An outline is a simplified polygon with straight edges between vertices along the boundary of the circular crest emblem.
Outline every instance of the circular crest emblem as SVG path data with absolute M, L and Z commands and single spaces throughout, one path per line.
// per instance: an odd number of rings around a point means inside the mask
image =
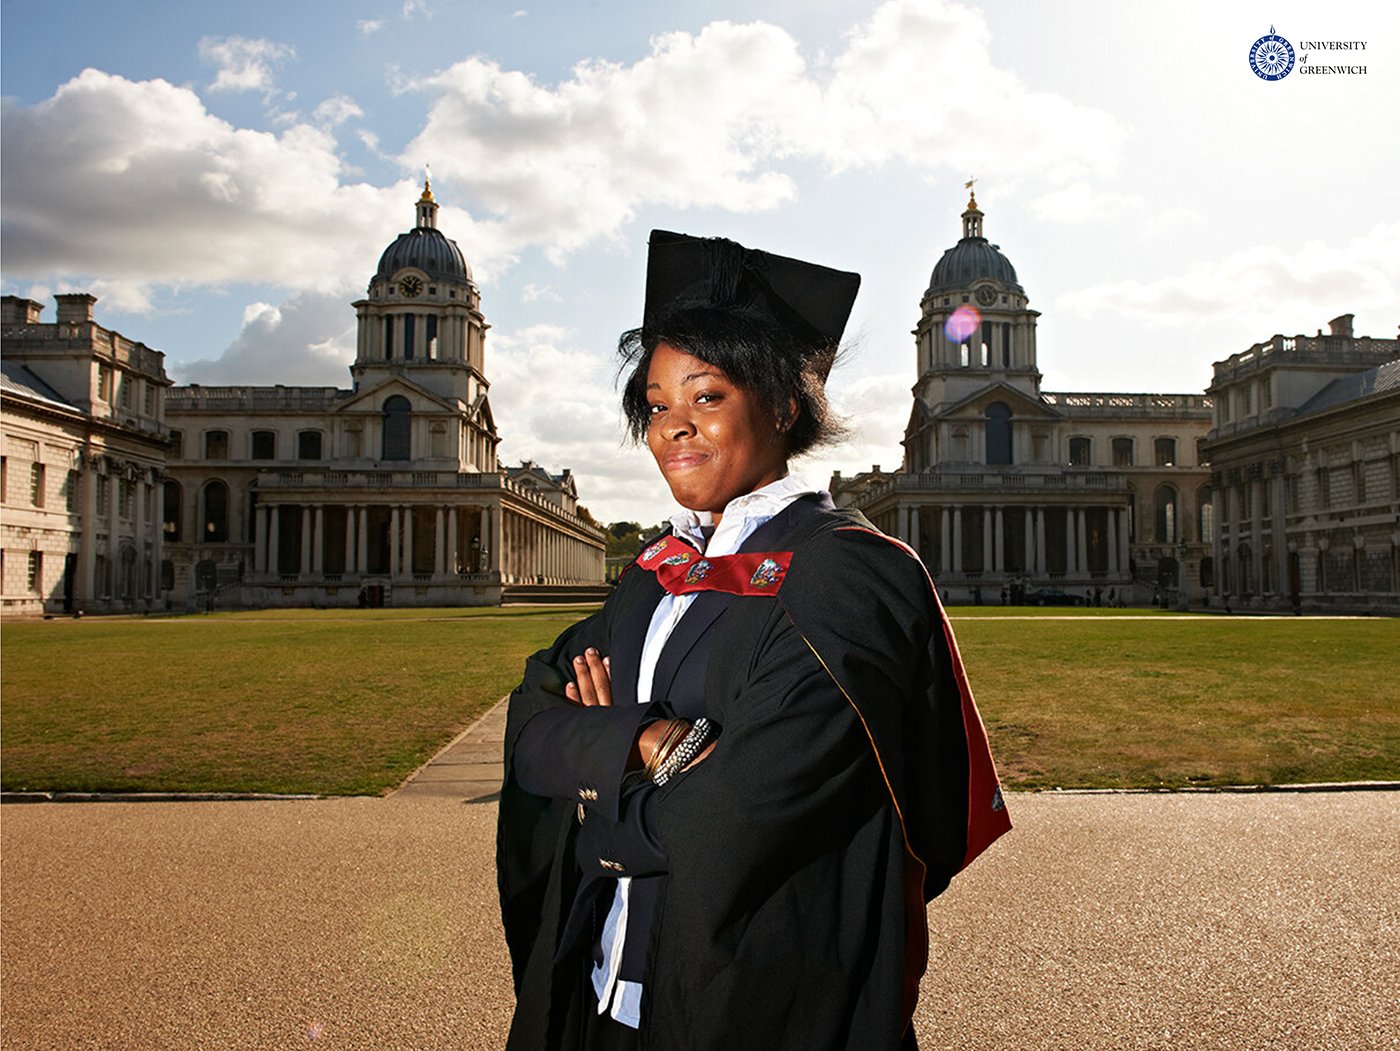
M 1275 34 L 1272 25 L 1269 34 L 1258 39 L 1251 48 L 1249 54 L 1250 67 L 1257 76 L 1267 81 L 1277 81 L 1287 76 L 1294 66 L 1295 58 L 1292 46 L 1288 40 Z
M 684 579 L 686 584 L 694 584 L 699 582 L 709 575 L 711 568 L 711 563 L 706 560 L 701 560 L 690 567 Z

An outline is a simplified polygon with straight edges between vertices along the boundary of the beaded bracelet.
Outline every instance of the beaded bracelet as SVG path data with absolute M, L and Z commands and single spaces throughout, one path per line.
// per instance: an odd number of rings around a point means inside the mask
M 672 777 L 687 766 L 700 751 L 709 737 L 710 725 L 707 719 L 702 717 L 695 722 L 686 736 L 664 760 L 652 776 L 653 782 L 659 786 L 664 784 Z

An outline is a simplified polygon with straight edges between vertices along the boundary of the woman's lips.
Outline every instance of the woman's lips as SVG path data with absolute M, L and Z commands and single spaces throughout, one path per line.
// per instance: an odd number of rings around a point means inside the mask
M 675 453 L 665 456 L 663 463 L 667 472 L 688 470 L 700 465 L 709 458 L 707 454 L 696 452 L 687 452 L 685 453 Z

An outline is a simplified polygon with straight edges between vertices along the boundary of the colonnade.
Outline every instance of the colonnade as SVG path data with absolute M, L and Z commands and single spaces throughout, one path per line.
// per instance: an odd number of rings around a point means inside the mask
M 74 600 L 77 605 L 91 604 L 105 599 L 154 600 L 159 599 L 162 550 L 160 483 L 153 481 L 149 469 L 137 464 L 132 486 L 130 514 L 123 516 L 121 496 L 127 465 L 108 459 L 105 475 L 99 469 L 103 458 L 100 454 L 90 457 L 82 466 L 82 538 Z M 124 594 L 122 551 L 128 546 L 134 549 L 136 581 L 128 594 Z M 104 489 L 105 513 L 99 523 L 98 506 L 98 488 Z M 98 579 L 98 555 L 104 558 L 106 580 Z M 98 540 L 98 527 L 105 527 L 105 541 Z M 129 530 L 122 528 L 123 517 L 131 522 Z
M 1063 574 L 1068 577 L 1089 577 L 1091 549 L 1103 557 L 1097 560 L 1111 577 L 1128 573 L 1130 530 L 1127 507 L 946 504 L 902 505 L 897 509 L 897 534 L 918 551 L 924 552 L 925 532 L 937 528 L 938 572 L 957 574 L 968 572 L 1001 573 L 1012 571 L 1043 577 L 1051 572 L 1051 550 L 1047 542 L 1047 517 L 1057 517 L 1056 542 L 1063 544 Z M 982 566 L 964 566 L 966 531 L 981 528 Z M 1104 515 L 1107 533 L 1091 544 L 1089 515 L 1096 512 Z M 1012 551 L 1013 531 L 1021 532 L 1021 552 Z M 1058 558 L 1054 558 L 1056 572 L 1061 572 Z M 1018 518 L 1020 530 L 1013 529 Z
M 497 574 L 501 582 L 596 583 L 603 579 L 603 548 L 537 517 L 492 504 L 400 504 L 274 503 L 255 507 L 254 573 L 301 580 L 347 576 L 385 576 L 392 580 L 433 581 L 484 574 Z M 282 549 L 289 541 L 295 543 L 294 555 Z

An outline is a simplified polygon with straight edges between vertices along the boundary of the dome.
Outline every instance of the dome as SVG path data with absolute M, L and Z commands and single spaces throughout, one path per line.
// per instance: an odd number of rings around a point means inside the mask
M 1013 290 L 1023 292 L 1011 263 L 998 249 L 984 238 L 964 238 L 946 252 L 934 267 L 926 294 L 969 288 L 980 279 L 992 279 Z
M 389 278 L 404 267 L 414 267 L 426 273 L 429 277 L 452 281 L 472 281 L 471 271 L 458 245 L 435 228 L 420 226 L 400 235 L 384 252 L 379 261 L 376 278 Z
M 1024 292 L 1019 283 L 1013 266 L 996 245 L 991 244 L 982 234 L 982 214 L 973 197 L 969 202 L 968 210 L 963 214 L 964 236 L 956 245 L 946 251 L 933 269 L 926 295 L 954 290 L 965 290 L 980 280 L 991 279 L 1014 291 Z

